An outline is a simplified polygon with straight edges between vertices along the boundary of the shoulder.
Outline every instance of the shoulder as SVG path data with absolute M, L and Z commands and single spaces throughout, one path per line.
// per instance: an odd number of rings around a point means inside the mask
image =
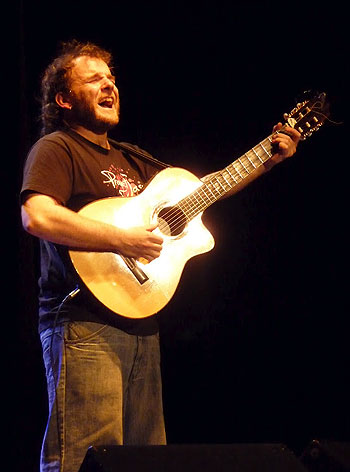
M 57 149 L 68 150 L 69 146 L 72 141 L 72 138 L 66 132 L 62 131 L 55 131 L 55 132 L 45 135 L 36 141 L 32 147 L 30 152 L 48 149 Z
M 69 137 L 65 132 L 57 131 L 42 137 L 36 141 L 29 151 L 25 161 L 24 170 L 25 173 L 29 171 L 34 171 L 34 169 L 41 169 L 40 172 L 44 170 L 52 171 L 58 167 L 63 167 L 70 171 L 72 166 L 71 161 L 71 146 L 69 143 Z

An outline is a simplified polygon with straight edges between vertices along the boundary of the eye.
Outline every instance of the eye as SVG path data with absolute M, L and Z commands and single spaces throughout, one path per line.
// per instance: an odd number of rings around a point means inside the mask
M 94 76 L 92 77 L 85 82 L 87 84 L 91 84 L 96 83 L 102 80 L 102 77 L 98 76 Z
M 84 82 L 87 84 L 96 84 L 101 83 L 107 79 L 107 80 L 111 82 L 115 85 L 116 81 L 115 76 L 111 75 L 106 75 L 106 76 L 98 74 L 96 74 L 89 78 Z

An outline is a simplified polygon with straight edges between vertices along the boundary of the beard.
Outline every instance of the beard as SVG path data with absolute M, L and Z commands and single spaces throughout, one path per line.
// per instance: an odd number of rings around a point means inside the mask
M 104 134 L 119 123 L 119 103 L 115 114 L 108 115 L 103 113 L 103 107 L 101 107 L 101 112 L 95 109 L 92 103 L 83 96 L 78 96 L 72 93 L 71 98 L 72 107 L 71 112 L 70 120 L 75 123 L 97 134 Z

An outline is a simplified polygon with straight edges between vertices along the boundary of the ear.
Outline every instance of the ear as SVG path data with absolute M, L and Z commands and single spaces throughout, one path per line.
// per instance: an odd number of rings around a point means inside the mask
M 56 103 L 62 108 L 69 109 L 69 111 L 72 107 L 72 105 L 71 103 L 62 92 L 58 92 L 55 97 Z

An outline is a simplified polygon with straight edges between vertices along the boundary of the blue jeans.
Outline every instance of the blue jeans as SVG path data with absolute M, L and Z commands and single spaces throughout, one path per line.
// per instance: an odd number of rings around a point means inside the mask
M 49 415 L 41 453 L 41 472 L 77 472 L 89 447 L 93 445 L 157 445 L 166 443 L 162 401 L 159 340 L 158 335 L 146 336 L 134 336 L 107 325 L 90 322 L 72 322 L 56 327 L 53 339 L 51 328 L 41 332 L 44 360 L 48 385 Z

